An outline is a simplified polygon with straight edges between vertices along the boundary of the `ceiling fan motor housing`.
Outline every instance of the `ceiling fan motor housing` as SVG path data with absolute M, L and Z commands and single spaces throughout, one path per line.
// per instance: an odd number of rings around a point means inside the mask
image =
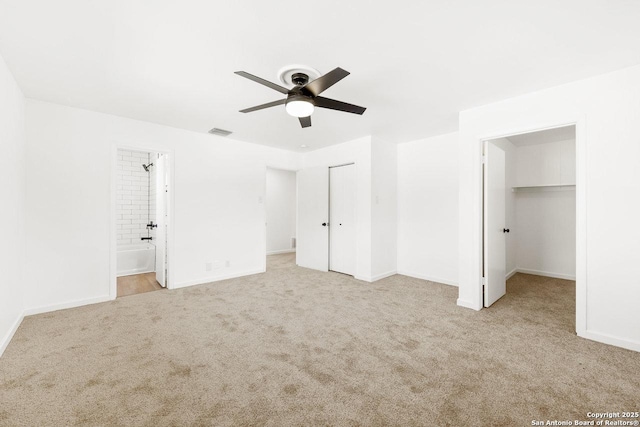
M 309 77 L 307 74 L 303 73 L 294 73 L 291 78 L 291 79 L 294 84 L 298 86 L 302 86 L 306 85 L 309 81 Z

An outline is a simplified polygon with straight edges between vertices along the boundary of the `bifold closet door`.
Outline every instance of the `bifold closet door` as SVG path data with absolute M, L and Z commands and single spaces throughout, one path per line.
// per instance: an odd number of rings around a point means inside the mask
M 329 235 L 328 231 L 329 227 L 329 169 L 325 167 L 315 167 L 301 170 L 297 172 L 297 235 L 296 264 L 299 266 L 328 272 Z
M 505 233 L 510 231 L 506 228 L 506 209 L 505 192 L 506 188 L 505 169 L 505 152 L 492 143 L 487 142 L 485 148 L 484 181 L 484 295 L 484 306 L 488 307 L 506 294 L 506 242 Z
M 333 271 L 351 275 L 355 275 L 356 253 L 356 229 L 355 225 L 356 211 L 355 203 L 356 198 L 355 165 L 348 165 L 344 166 L 334 167 L 329 169 L 330 216 L 329 220 L 330 250 L 330 260 L 329 269 Z

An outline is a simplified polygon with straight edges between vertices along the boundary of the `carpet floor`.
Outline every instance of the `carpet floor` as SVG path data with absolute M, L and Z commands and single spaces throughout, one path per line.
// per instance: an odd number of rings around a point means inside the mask
M 518 274 L 508 281 L 508 294 L 489 309 L 477 312 L 456 306 L 457 288 L 398 275 L 370 284 L 336 273 L 323 273 L 296 267 L 290 254 L 269 257 L 267 273 L 176 290 L 133 295 L 105 303 L 26 317 L 0 361 L 0 426 L 95 426 L 252 425 L 444 426 L 530 426 L 533 420 L 584 420 L 588 411 L 640 411 L 640 354 L 575 337 L 575 282 Z

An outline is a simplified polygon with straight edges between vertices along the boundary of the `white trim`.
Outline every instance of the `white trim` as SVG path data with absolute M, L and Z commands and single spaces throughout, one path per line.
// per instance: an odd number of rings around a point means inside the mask
M 535 275 L 539 276 L 555 278 L 575 281 L 576 279 L 575 275 L 569 275 L 560 273 L 548 272 L 536 270 L 517 268 L 511 274 L 519 273 Z
M 271 251 L 267 252 L 266 255 L 275 255 L 279 254 L 292 253 L 296 252 L 296 251 L 295 247 L 294 249 L 290 249 Z
M 75 300 L 63 303 L 51 305 L 25 309 L 24 312 L 24 316 L 32 315 L 50 312 L 66 309 L 78 307 L 87 305 L 100 303 L 110 301 L 112 298 L 108 295 L 104 295 L 102 296 L 79 300 Z
M 450 280 L 425 275 L 411 272 L 402 270 L 398 270 L 397 274 L 398 274 L 419 279 L 447 285 L 452 286 L 458 287 L 458 283 L 454 282 Z
M 468 308 L 477 311 L 479 311 L 484 307 L 475 305 L 473 302 L 464 300 L 458 298 L 456 302 L 458 306 Z
M 173 290 L 175 289 L 205 284 L 231 279 L 253 275 L 263 273 L 266 271 L 261 268 L 259 269 L 251 270 L 244 272 L 236 273 L 220 276 L 212 276 L 178 283 L 174 284 Z
M 510 271 L 510 272 L 506 274 L 505 279 L 506 280 L 510 279 L 510 278 L 518 272 L 520 271 L 516 268 Z
M 622 338 L 617 337 L 602 333 L 587 330 L 583 333 L 578 334 L 579 337 L 610 345 L 619 347 L 634 351 L 640 352 L 640 342 Z
M 587 165 L 587 158 L 586 119 L 583 115 L 575 124 L 576 128 L 576 279 L 576 332 L 583 335 L 587 329 L 587 294 L 588 290 L 587 267 Z
M 374 282 L 385 278 L 390 277 L 397 274 L 397 271 L 393 270 L 394 271 L 391 271 L 374 276 L 371 278 L 371 282 Z
M 18 316 L 18 317 L 8 332 L 0 343 L 0 358 L 11 341 L 15 333 L 21 324 L 24 318 L 24 312 Z
M 171 149 L 163 149 L 145 146 L 139 146 L 129 143 L 114 141 L 111 147 L 110 192 L 110 212 L 109 221 L 110 239 L 109 262 L 110 266 L 109 277 L 109 296 L 111 300 L 116 299 L 117 295 L 117 242 L 116 219 L 117 179 L 117 154 L 119 149 L 141 152 L 166 154 L 168 157 L 167 165 L 169 169 L 169 185 L 168 212 L 169 220 L 166 225 L 168 228 L 166 249 L 167 253 L 167 289 L 174 289 L 175 276 L 173 265 L 175 258 L 174 250 L 175 234 L 175 150 Z

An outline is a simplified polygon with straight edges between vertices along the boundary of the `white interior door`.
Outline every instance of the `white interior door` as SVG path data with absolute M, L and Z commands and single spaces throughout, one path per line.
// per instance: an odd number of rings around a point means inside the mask
M 167 214 L 166 159 L 166 155 L 160 155 L 154 163 L 156 184 L 156 220 L 157 224 L 155 245 L 156 249 L 155 254 L 156 279 L 161 286 L 166 287 L 166 252 L 167 220 L 166 216 Z
M 356 192 L 355 173 L 355 164 L 329 168 L 330 216 L 329 220 L 330 252 L 330 259 L 329 270 L 351 275 L 355 275 L 356 247 L 355 241 L 356 233 L 355 220 L 356 216 L 355 207 Z
M 506 293 L 506 240 L 505 236 L 506 220 L 505 187 L 505 152 L 493 144 L 486 141 L 485 147 L 484 182 L 484 276 L 485 280 L 484 293 L 484 307 L 489 307 Z
M 329 243 L 328 223 L 329 205 L 329 169 L 325 167 L 315 167 L 301 170 L 297 172 L 297 216 L 298 220 L 297 235 L 296 262 L 298 266 L 324 271 L 328 271 Z

